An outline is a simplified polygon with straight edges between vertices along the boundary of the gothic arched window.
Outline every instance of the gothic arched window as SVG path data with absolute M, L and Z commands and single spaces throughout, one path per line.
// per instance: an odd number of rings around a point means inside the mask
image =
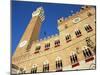
M 50 43 L 46 43 L 45 46 L 45 50 L 48 50 L 50 47 Z
M 68 34 L 65 36 L 66 42 L 72 41 L 71 40 L 71 36 L 72 35 Z
M 43 64 L 43 72 L 49 72 L 49 64 L 46 60 Z
M 35 53 L 34 51 L 35 55 L 37 52 L 38 54 L 41 48 L 40 44 L 38 44 L 35 49 Z
M 62 60 L 59 58 L 57 58 L 56 61 L 56 71 L 59 72 L 57 71 L 62 71 L 63 63 L 62 65 Z
M 78 29 L 76 29 L 75 32 L 76 37 L 80 37 L 82 35 L 80 30 Z
M 55 47 L 61 46 L 60 45 L 60 40 L 55 40 Z
M 91 32 L 93 30 L 91 26 L 88 24 L 84 26 L 84 27 L 87 32 Z
M 86 63 L 87 62 L 90 61 L 94 59 L 93 55 L 91 51 L 88 47 L 84 47 L 83 54 L 85 58 Z
M 31 73 L 37 73 L 37 66 L 35 65 L 34 64 L 31 70 Z
M 76 54 L 75 53 L 70 56 L 70 60 L 72 65 L 72 68 L 78 66 L 79 64 L 78 59 Z

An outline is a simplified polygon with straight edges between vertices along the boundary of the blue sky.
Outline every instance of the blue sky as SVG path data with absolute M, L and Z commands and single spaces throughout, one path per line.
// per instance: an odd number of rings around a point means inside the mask
M 14 53 L 17 46 L 27 26 L 32 16 L 32 12 L 36 10 L 36 8 L 40 7 L 41 6 L 43 7 L 45 14 L 45 19 L 43 23 L 42 24 L 40 31 L 39 39 L 42 38 L 53 35 L 54 34 L 59 34 L 58 30 L 57 29 L 57 19 L 61 18 L 59 17 L 63 17 L 65 18 L 72 15 L 74 13 L 80 10 L 80 9 L 82 5 L 78 5 L 64 4 L 47 3 L 32 2 L 16 1 L 12 1 L 12 13 L 11 11 L 12 18 L 11 16 L 12 20 L 12 27 L 11 25 L 12 29 L 12 53 Z M 46 34 L 46 35 L 44 34 L 45 32 Z M 72 11 L 74 12 L 71 12 Z

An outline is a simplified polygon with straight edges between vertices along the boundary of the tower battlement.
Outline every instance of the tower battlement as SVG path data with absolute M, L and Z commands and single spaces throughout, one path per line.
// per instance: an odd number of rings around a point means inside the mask
M 40 42 L 45 40 L 49 40 L 50 38 L 54 38 L 58 36 L 59 36 L 59 34 L 55 34 L 47 37 L 45 37 L 41 39 L 37 40 L 37 42 Z
M 43 7 L 40 7 L 35 10 L 37 11 L 33 11 L 32 16 L 32 17 L 37 16 L 39 16 L 42 22 L 43 20 L 44 22 L 45 16 L 44 15 L 44 11 Z
M 87 11 L 91 8 L 93 7 L 91 6 L 82 6 L 79 12 L 74 13 L 70 16 L 66 17 L 67 18 L 62 17 L 57 20 L 58 26 L 63 25 L 63 23 L 65 23 L 66 21 L 70 21 L 69 20 L 74 18 L 74 17 L 79 15 L 85 12 L 86 11 Z

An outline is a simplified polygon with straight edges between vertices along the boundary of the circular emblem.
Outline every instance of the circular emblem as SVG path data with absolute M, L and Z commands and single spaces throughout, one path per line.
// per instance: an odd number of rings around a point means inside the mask
M 23 47 L 27 42 L 28 41 L 22 41 L 19 45 L 19 47 Z
M 73 23 L 78 23 L 80 20 L 80 18 L 78 17 L 74 19 L 73 18 Z

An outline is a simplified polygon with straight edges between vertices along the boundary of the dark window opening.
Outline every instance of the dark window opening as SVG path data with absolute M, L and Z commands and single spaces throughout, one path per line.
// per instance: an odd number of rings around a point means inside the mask
M 79 64 L 78 59 L 76 54 L 70 56 L 70 60 L 72 65 L 72 68 L 78 66 L 79 66 Z
M 61 46 L 60 45 L 60 40 L 56 40 L 55 43 L 55 47 Z
M 62 66 L 63 68 L 62 61 L 63 60 L 60 60 L 56 61 L 56 69 L 57 73 L 58 71 L 62 71 Z
M 65 37 L 66 41 L 66 42 L 70 42 L 71 40 L 71 35 L 69 34 Z
M 45 64 L 44 66 L 43 64 L 43 72 L 49 72 L 49 64 Z
M 90 49 L 89 48 L 85 48 L 83 51 L 83 56 L 84 54 L 85 60 L 86 62 L 90 61 L 94 59 L 93 55 Z
M 41 46 L 37 46 L 35 50 L 35 54 L 38 53 L 39 53 L 39 51 L 41 48 Z
M 76 30 L 75 33 L 76 37 L 80 37 L 82 35 L 80 30 Z
M 50 43 L 46 43 L 48 44 L 45 44 L 45 50 L 48 50 L 50 47 Z
M 31 73 L 37 73 L 37 67 L 35 67 L 31 69 Z
M 84 27 L 87 32 L 91 32 L 93 30 L 91 26 L 89 25 L 88 25 Z

